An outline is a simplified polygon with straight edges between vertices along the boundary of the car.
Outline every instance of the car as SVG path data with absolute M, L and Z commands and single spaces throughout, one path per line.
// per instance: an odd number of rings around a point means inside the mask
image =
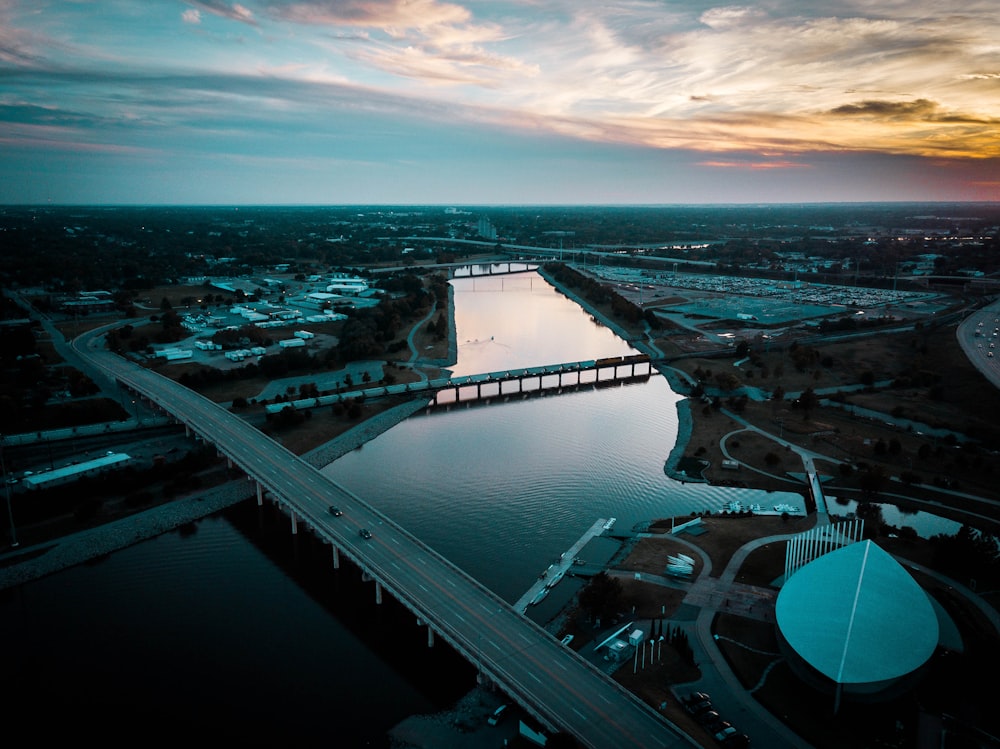
M 341 509 L 335 506 L 329 506 L 329 513 L 336 517 L 340 517 L 343 513 Z
M 727 749 L 747 749 L 750 745 L 750 739 L 746 734 L 738 733 L 734 733 L 724 738 L 720 743 Z
M 372 538 L 372 533 L 367 529 L 363 528 L 359 530 L 359 534 L 362 538 L 367 540 Z
M 503 704 L 496 709 L 490 716 L 487 721 L 489 725 L 494 726 L 498 724 L 503 718 L 508 708 L 508 704 Z
M 716 728 L 714 736 L 717 741 L 722 742 L 727 738 L 737 733 L 736 728 L 726 722 Z
M 693 692 L 681 701 L 685 704 L 695 704 L 699 702 L 708 701 L 711 699 L 709 694 L 702 692 Z
M 704 700 L 703 701 L 690 704 L 685 706 L 688 712 L 692 715 L 697 716 L 713 709 L 712 701 Z
M 718 724 L 722 719 L 718 712 L 711 710 L 707 710 L 696 716 L 696 720 L 703 726 L 708 726 Z

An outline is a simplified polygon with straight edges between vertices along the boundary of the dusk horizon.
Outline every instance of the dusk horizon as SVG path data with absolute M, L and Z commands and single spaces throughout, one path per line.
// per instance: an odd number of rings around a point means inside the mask
M 835 0 L 806 6 L 786 0 L 742 5 L 648 1 L 523 3 L 431 0 L 178 0 L 87 2 L 0 0 L 0 205 L 735 205 L 912 202 L 995 202 L 1000 200 L 1000 71 L 995 50 L 1000 8 L 982 0 L 962 5 Z

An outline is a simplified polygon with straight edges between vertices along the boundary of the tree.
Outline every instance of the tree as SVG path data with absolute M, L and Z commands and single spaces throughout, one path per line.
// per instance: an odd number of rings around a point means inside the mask
M 819 399 L 814 390 L 810 387 L 801 393 L 799 397 L 794 403 L 795 406 L 803 411 L 803 420 L 808 420 L 811 410 L 815 408 L 819 403 Z
M 608 619 L 614 616 L 620 609 L 623 597 L 623 588 L 619 580 L 602 571 L 592 577 L 587 586 L 580 591 L 579 598 L 579 603 L 582 609 L 592 618 Z

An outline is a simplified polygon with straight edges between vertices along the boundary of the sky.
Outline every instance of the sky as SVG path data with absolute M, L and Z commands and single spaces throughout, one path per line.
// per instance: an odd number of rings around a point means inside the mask
M 782 0 L 734 5 L 693 0 L 168 0 L 0 0 L 0 204 L 396 204 L 512 205 L 948 201 L 1000 201 L 1000 2 L 993 0 Z

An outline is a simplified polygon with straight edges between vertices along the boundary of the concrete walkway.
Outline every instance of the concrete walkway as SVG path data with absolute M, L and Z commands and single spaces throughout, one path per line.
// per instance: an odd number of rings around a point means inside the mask
M 699 579 L 700 585 L 692 586 L 690 603 L 701 606 L 693 625 L 687 626 L 688 641 L 695 653 L 702 675 L 698 681 L 676 691 L 682 695 L 690 691 L 702 691 L 711 695 L 715 708 L 723 718 L 751 737 L 753 745 L 777 749 L 788 746 L 797 749 L 809 749 L 810 745 L 759 704 L 733 673 L 719 648 L 711 628 L 717 613 L 755 613 L 757 618 L 774 622 L 774 597 L 761 595 L 758 588 L 734 585 L 735 576 L 746 557 L 753 550 L 770 543 L 786 541 L 791 535 L 784 535 L 758 539 L 744 546 L 734 555 L 725 569 L 716 581 L 704 582 L 705 572 Z

